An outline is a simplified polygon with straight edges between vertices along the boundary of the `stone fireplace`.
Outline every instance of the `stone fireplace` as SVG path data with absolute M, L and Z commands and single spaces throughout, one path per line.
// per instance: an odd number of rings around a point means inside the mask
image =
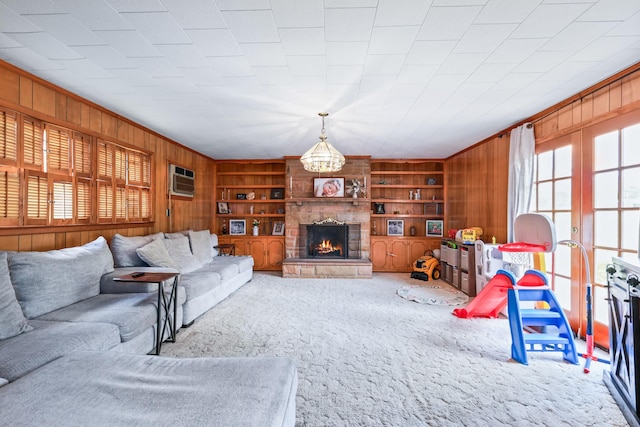
M 318 174 L 305 171 L 298 157 L 286 158 L 288 191 L 286 195 L 285 234 L 285 250 L 286 256 L 283 262 L 283 277 L 325 277 L 348 278 L 372 278 L 372 266 L 370 256 L 371 203 L 367 197 L 361 198 L 342 197 L 338 198 L 322 198 L 313 196 L 313 180 Z M 333 176 L 344 177 L 347 184 L 351 179 L 370 180 L 370 157 L 348 157 L 343 170 Z M 320 226 L 315 229 L 309 226 Z M 308 242 L 310 237 L 314 242 Z

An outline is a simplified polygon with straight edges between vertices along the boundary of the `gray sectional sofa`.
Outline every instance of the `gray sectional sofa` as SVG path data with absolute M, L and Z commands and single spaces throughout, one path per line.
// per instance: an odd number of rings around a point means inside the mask
M 172 359 L 147 355 L 155 348 L 157 316 L 157 284 L 117 282 L 112 278 L 134 271 L 180 272 L 177 299 L 177 325 L 188 325 L 252 278 L 253 258 L 216 256 L 217 237 L 207 231 L 189 231 L 179 233 L 132 237 L 114 236 L 110 247 L 102 237 L 83 246 L 43 252 L 0 252 L 0 416 L 6 425 L 144 425 L 158 422 L 179 425 L 294 425 L 297 373 L 292 361 L 283 358 L 193 359 Z M 161 316 L 174 315 L 163 311 Z

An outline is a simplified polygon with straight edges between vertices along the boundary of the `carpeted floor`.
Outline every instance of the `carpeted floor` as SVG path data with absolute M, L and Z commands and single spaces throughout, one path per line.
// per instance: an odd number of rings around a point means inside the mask
M 421 304 L 399 297 L 396 292 L 401 286 L 421 284 L 406 274 L 375 274 L 372 280 L 285 279 L 273 274 L 256 272 L 253 280 L 196 321 L 192 327 L 180 331 L 177 344 L 163 344 L 163 355 L 181 357 L 216 356 L 288 356 L 296 362 L 299 378 L 297 401 L 297 426 L 623 426 L 628 425 L 601 378 L 606 365 L 594 361 L 591 374 L 584 374 L 581 366 L 564 363 L 560 353 L 530 353 L 528 366 L 509 361 L 511 344 L 508 322 L 504 319 L 459 319 L 451 314 L 452 306 Z M 443 282 L 422 282 L 429 286 L 436 283 L 446 286 Z

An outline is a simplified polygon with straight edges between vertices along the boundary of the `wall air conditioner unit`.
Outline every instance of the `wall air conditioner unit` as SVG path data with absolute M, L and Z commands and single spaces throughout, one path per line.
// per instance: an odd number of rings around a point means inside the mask
M 193 197 L 195 192 L 195 176 L 194 171 L 178 166 L 170 164 L 169 169 L 169 181 L 170 187 L 169 191 L 171 195 L 183 196 L 188 197 Z

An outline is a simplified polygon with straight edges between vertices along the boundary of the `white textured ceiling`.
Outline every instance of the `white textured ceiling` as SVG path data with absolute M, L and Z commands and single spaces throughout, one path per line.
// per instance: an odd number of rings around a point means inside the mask
M 379 158 L 444 158 L 476 143 L 640 61 L 640 0 L 177 0 L 0 0 L 0 58 L 216 159 L 271 158 L 300 155 L 318 141 L 321 125 L 318 112 L 327 111 L 326 129 L 328 140 L 346 155 L 369 155 Z

